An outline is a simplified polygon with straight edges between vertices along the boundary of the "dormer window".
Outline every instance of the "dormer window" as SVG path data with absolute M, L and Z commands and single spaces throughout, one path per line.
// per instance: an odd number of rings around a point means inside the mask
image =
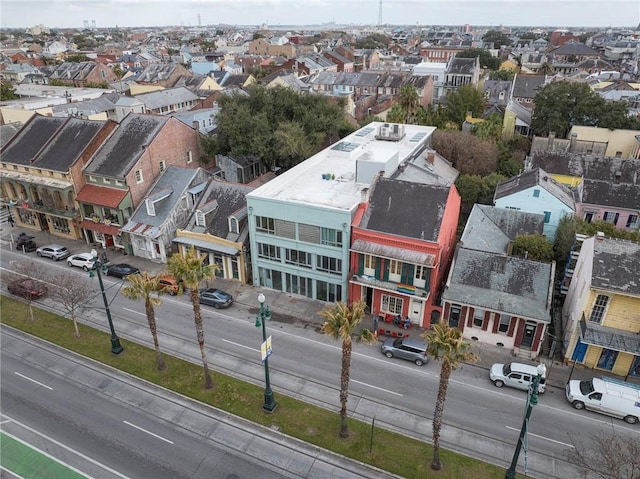
M 203 211 L 199 210 L 197 210 L 195 214 L 195 220 L 196 226 L 204 227 L 206 226 L 205 219 L 205 215 Z
M 229 217 L 228 222 L 229 232 L 235 234 L 239 234 L 239 223 L 237 218 L 233 217 Z

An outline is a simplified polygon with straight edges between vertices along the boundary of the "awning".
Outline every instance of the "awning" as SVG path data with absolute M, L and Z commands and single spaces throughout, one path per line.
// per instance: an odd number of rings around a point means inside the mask
M 351 247 L 351 251 L 357 252 L 390 259 L 399 260 L 403 262 L 421 265 L 432 266 L 435 264 L 435 255 L 416 251 L 393 247 L 376 243 L 372 243 L 361 240 L 356 240 Z
M 86 184 L 76 196 L 76 200 L 80 202 L 102 206 L 105 206 L 116 210 L 129 192 L 125 189 L 121 189 L 102 187 L 90 184 Z
M 120 227 L 118 226 L 107 225 L 103 223 L 97 223 L 90 220 L 83 220 L 79 225 L 81 228 L 99 232 L 105 234 L 116 236 L 120 233 Z
M 581 342 L 592 345 L 602 347 L 609 349 L 632 354 L 637 355 L 640 350 L 640 336 L 634 332 L 623 331 L 619 329 L 607 327 L 583 319 L 580 321 L 581 335 Z
M 3 171 L 1 176 L 7 178 L 26 183 L 41 185 L 58 189 L 65 189 L 70 188 L 73 186 L 71 182 L 58 179 L 14 171 L 7 171 Z
M 196 247 L 197 249 L 206 250 L 217 252 L 227 255 L 232 256 L 236 256 L 241 252 L 236 248 L 217 244 L 203 240 L 196 239 L 187 237 L 177 237 L 172 240 L 172 242 Z

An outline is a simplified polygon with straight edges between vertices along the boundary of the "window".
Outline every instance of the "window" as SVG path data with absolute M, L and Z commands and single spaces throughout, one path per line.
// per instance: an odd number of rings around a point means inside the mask
M 498 332 L 503 333 L 507 333 L 508 331 L 511 320 L 511 316 L 502 314 L 500 317 L 500 321 L 498 327 Z
M 256 219 L 256 231 L 269 234 L 275 234 L 275 224 L 273 218 L 257 216 Z
M 458 326 L 461 315 L 461 306 L 453 304 L 452 304 L 450 309 L 449 316 L 449 326 L 453 328 L 457 328 Z
M 375 257 L 371 255 L 365 254 L 364 257 L 364 274 L 372 276 L 375 275 Z
M 320 271 L 328 272 L 332 274 L 338 274 L 338 275 L 342 273 L 342 262 L 340 259 L 331 257 L 323 256 L 318 255 L 316 263 L 317 270 Z
M 474 312 L 473 322 L 473 326 L 481 328 L 483 325 L 485 313 L 485 311 L 481 309 L 475 309 Z
M 289 264 L 293 264 L 299 266 L 307 268 L 312 268 L 312 255 L 306 252 L 292 249 L 285 249 L 285 262 Z
M 189 163 L 191 163 L 193 159 L 192 154 L 192 152 L 190 151 L 188 151 L 186 156 L 187 156 L 186 162 Z
M 119 180 L 116 180 L 114 181 L 115 185 L 119 186 L 123 186 L 123 182 Z
M 597 297 L 589 318 L 589 321 L 601 324 L 605 311 L 609 301 L 609 297 L 605 295 L 598 295 Z
M 618 351 L 609 349 L 603 348 L 597 365 L 598 368 L 603 369 L 610 371 L 612 370 L 617 359 Z
M 159 171 L 162 172 L 166 169 L 166 165 L 164 160 L 161 160 L 159 163 Z
M 341 285 L 326 282 L 322 281 L 317 281 L 317 299 L 323 301 L 334 302 L 342 300 L 342 294 L 341 296 L 342 289 Z
M 112 182 L 107 178 L 103 178 L 103 180 L 102 180 L 104 184 L 109 184 Z
M 401 279 L 402 263 L 396 260 L 390 260 L 389 269 L 389 280 L 392 281 L 399 282 Z
M 628 219 L 626 225 L 627 228 L 634 228 L 638 226 L 638 222 L 639 216 L 635 214 L 629 214 Z
M 540 197 L 540 190 L 538 189 L 534 189 L 533 192 L 533 197 L 537 198 Z
M 67 234 L 71 231 L 70 230 L 68 220 L 64 218 L 54 217 L 52 219 L 53 227 L 55 231 Z
M 604 221 L 616 225 L 619 217 L 619 213 L 615 212 L 605 212 L 603 218 Z
M 142 170 L 137 170 L 136 169 L 135 174 L 136 183 L 139 184 L 143 182 L 143 175 Z
M 280 261 L 280 248 L 274 245 L 266 244 L 262 243 L 258 243 L 258 257 L 269 260 Z
M 206 225 L 205 214 L 200 210 L 196 210 L 195 215 L 195 222 L 196 226 L 203 227 L 207 226 Z
M 334 229 L 326 228 L 321 228 L 321 244 L 340 247 L 342 246 L 342 232 Z
M 551 212 L 545 211 L 544 214 L 544 221 L 545 223 L 549 223 L 550 222 Z
M 392 314 L 396 314 L 397 315 L 402 314 L 403 299 L 398 297 L 382 294 L 382 306 L 381 310 L 384 312 L 388 312 Z

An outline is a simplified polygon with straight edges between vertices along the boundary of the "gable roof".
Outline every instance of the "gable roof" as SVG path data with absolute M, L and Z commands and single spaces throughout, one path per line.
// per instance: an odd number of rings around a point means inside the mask
M 573 41 L 568 41 L 561 45 L 550 51 L 553 55 L 565 55 L 596 56 L 600 56 L 599 52 L 596 51 L 584 44 Z
M 2 161 L 6 163 L 22 164 L 28 165 L 31 161 L 64 123 L 68 119 L 62 118 L 55 118 L 45 117 L 39 114 L 34 114 L 22 128 L 2 150 Z
M 545 75 L 536 75 L 516 74 L 513 81 L 512 96 L 514 98 L 529 98 L 533 99 L 540 88 L 544 87 L 546 79 Z
M 168 121 L 179 121 L 163 116 L 130 113 L 123 120 L 108 139 L 96 152 L 85 169 L 85 173 L 113 177 L 125 177 L 144 152 L 145 147 L 149 145 Z
M 450 62 L 445 73 L 449 74 L 468 75 L 472 75 L 476 66 L 477 57 L 475 58 L 461 58 L 453 57 Z
M 190 102 L 199 100 L 199 97 L 185 87 L 165 89 L 143 94 L 136 95 L 135 98 L 143 102 L 148 110 L 157 110 L 167 106 Z
M 531 162 L 534 167 L 539 167 L 550 173 L 578 177 L 584 177 L 585 179 L 605 181 L 614 181 L 621 183 L 637 184 L 640 179 L 640 161 L 628 158 L 610 157 L 598 155 L 565 152 L 554 150 L 556 151 L 531 151 Z
M 466 304 L 485 309 L 525 318 L 529 318 L 550 323 L 550 295 L 552 280 L 552 265 L 527 259 L 460 247 L 456 252 L 449 283 L 443 294 L 443 299 Z
M 450 190 L 449 186 L 414 183 L 407 181 L 378 177 L 372 188 L 369 199 L 369 204 L 360 224 L 361 228 L 422 240 L 437 242 Z
M 545 171 L 540 168 L 534 168 L 515 177 L 510 178 L 499 183 L 496 188 L 494 196 L 494 200 L 508 196 L 528 189 L 535 186 L 539 186 L 547 191 L 557 199 L 575 211 L 575 203 L 572 192 L 565 186 L 552 179 Z
M 0 125 L 0 149 L 4 147 L 15 135 L 19 132 L 23 125 L 21 122 L 14 122 L 6 124 Z
M 544 227 L 544 215 L 524 212 L 516 210 L 497 208 L 487 205 L 475 204 L 466 223 L 460 242 L 464 248 L 504 254 L 508 251 L 509 245 L 519 234 L 542 234 Z

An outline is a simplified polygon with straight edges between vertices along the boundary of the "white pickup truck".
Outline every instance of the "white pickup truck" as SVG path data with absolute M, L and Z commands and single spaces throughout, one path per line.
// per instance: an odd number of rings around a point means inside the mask
M 587 380 L 570 380 L 566 387 L 566 399 L 577 409 L 589 409 L 607 415 L 623 419 L 630 424 L 638 423 L 640 419 L 640 385 L 630 383 L 609 378 L 598 379 L 594 378 Z

